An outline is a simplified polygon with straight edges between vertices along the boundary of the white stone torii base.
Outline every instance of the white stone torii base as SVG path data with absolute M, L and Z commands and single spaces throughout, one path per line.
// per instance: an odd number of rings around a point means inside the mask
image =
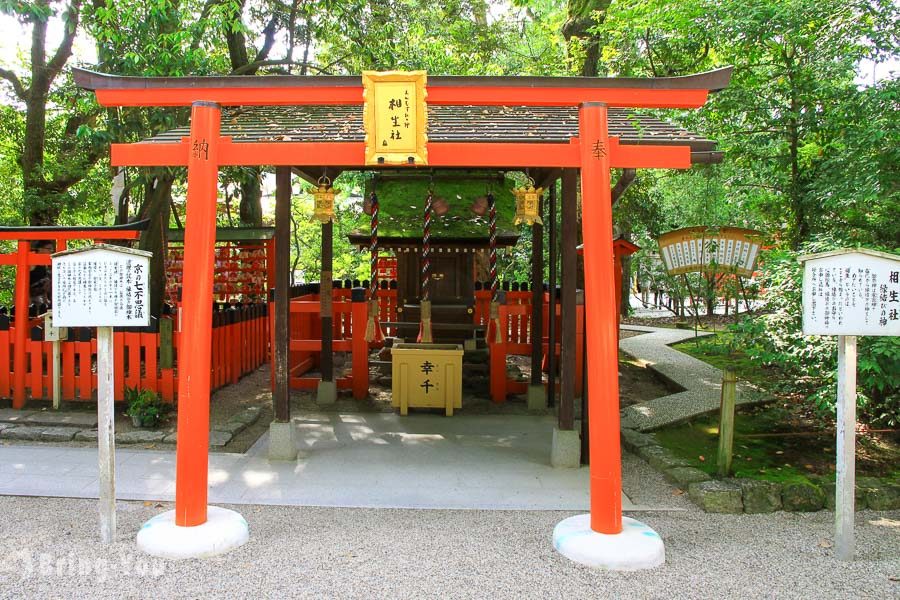
M 650 569 L 660 566 L 665 563 L 665 551 L 663 542 L 658 533 L 643 523 L 628 517 L 622 517 L 623 532 L 616 534 L 603 534 L 593 531 L 590 527 L 590 513 L 570 517 L 558 523 L 553 532 L 553 545 L 556 550 L 571 560 L 592 568 L 622 571 L 632 571 Z

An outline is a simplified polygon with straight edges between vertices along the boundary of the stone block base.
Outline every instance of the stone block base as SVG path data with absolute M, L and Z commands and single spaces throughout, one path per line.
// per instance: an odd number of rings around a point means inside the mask
M 576 468 L 580 467 L 580 459 L 581 445 L 579 432 L 574 430 L 561 430 L 557 427 L 554 427 L 552 439 L 551 454 L 551 465 L 555 468 Z
M 336 382 L 332 381 L 320 381 L 318 385 L 316 401 L 318 405 L 333 405 L 336 401 L 337 393 Z
M 271 461 L 291 461 L 296 460 L 298 453 L 294 437 L 295 429 L 292 422 L 273 422 L 270 424 L 268 458 Z
M 527 389 L 527 406 L 528 410 L 547 410 L 547 396 L 545 387 L 542 385 L 529 385 Z

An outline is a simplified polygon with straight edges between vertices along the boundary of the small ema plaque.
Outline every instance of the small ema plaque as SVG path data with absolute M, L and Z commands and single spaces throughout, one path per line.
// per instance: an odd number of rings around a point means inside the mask
M 408 72 L 394 71 L 385 72 L 363 71 L 362 78 L 364 97 L 365 160 L 367 165 L 427 165 L 427 133 L 426 84 L 427 76 L 425 71 L 412 71 Z

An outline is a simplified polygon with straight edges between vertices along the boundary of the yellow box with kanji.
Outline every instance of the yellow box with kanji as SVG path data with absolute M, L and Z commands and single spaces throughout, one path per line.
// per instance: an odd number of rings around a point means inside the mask
M 462 363 L 463 349 L 461 345 L 453 344 L 434 344 L 400 343 L 392 346 L 392 405 L 400 409 L 400 415 L 407 415 L 409 407 L 434 408 L 444 408 L 447 416 L 453 416 L 453 410 L 462 407 Z

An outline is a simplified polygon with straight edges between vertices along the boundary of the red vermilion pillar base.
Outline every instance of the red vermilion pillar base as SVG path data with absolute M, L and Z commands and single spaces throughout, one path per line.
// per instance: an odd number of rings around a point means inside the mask
M 196 526 L 207 522 L 208 454 L 213 282 L 218 166 L 218 145 L 220 134 L 221 109 L 216 103 L 199 101 L 192 104 L 187 186 L 187 206 L 184 245 L 184 268 L 182 304 L 182 351 L 179 356 L 175 524 L 179 526 Z
M 622 530 L 620 433 L 616 297 L 614 268 L 609 146 L 606 104 L 586 103 L 580 107 L 579 118 L 580 123 L 581 171 L 586 312 L 587 361 L 591 366 L 588 372 L 589 404 L 591 530 L 604 534 L 619 534 Z

